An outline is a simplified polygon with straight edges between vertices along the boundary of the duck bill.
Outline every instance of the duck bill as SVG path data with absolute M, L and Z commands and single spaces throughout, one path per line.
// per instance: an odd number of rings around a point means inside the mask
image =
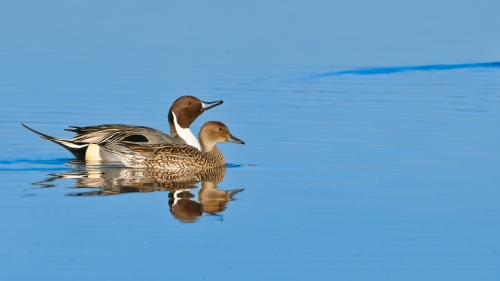
M 217 106 L 223 103 L 223 101 L 221 100 L 217 101 L 211 102 L 205 102 L 201 101 L 202 107 L 202 111 L 205 111 Z
M 227 142 L 231 142 L 239 144 L 243 144 L 243 145 L 245 144 L 244 141 L 241 140 L 235 137 L 230 134 L 229 133 L 229 138 L 228 136 Z

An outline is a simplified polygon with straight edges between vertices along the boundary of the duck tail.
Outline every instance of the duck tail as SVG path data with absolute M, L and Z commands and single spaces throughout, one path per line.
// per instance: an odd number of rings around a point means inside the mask
M 87 143 L 82 143 L 73 141 L 66 139 L 61 139 L 53 137 L 35 130 L 22 123 L 22 126 L 38 135 L 42 138 L 53 142 L 63 147 L 72 153 L 76 158 L 80 159 L 84 159 L 86 150 L 89 144 Z

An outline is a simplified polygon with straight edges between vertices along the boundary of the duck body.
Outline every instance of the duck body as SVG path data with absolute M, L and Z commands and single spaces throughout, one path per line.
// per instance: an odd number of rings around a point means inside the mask
M 127 167 L 169 170 L 175 171 L 190 170 L 201 170 L 209 168 L 214 168 L 226 165 L 225 159 L 221 151 L 217 147 L 208 152 L 202 152 L 191 146 L 183 144 L 155 144 L 151 145 L 145 144 L 125 144 L 123 142 L 114 146 L 108 146 L 104 148 L 112 153 Z M 115 150 L 118 146 L 126 149 Z
M 201 151 L 192 146 L 181 144 L 140 144 L 121 141 L 113 143 L 113 145 L 104 145 L 103 148 L 116 157 L 127 167 L 157 169 L 162 169 L 175 171 L 188 170 L 200 170 L 214 168 L 226 165 L 225 159 L 222 153 L 215 145 L 222 142 L 232 142 L 242 144 L 245 143 L 230 134 L 228 129 L 222 122 L 212 121 L 204 124 L 200 131 L 198 138 L 202 149 Z
M 76 154 L 70 149 L 77 159 L 84 159 L 88 161 L 99 161 L 103 160 L 108 161 L 119 161 L 119 159 L 111 153 L 110 153 L 97 144 L 106 141 L 112 142 L 119 141 L 127 141 L 132 143 L 151 144 L 172 143 L 187 144 L 185 140 L 178 136 L 172 137 L 161 131 L 153 128 L 142 126 L 138 126 L 119 124 L 103 124 L 105 125 L 80 127 L 73 126 L 65 130 L 75 132 L 77 135 L 69 140 L 70 142 L 77 143 L 86 143 L 88 145 L 76 150 Z M 198 145 L 195 143 L 191 143 L 191 145 Z

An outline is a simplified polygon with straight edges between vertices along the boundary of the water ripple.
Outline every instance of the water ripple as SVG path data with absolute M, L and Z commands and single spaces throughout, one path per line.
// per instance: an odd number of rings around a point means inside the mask
M 368 68 L 348 70 L 328 72 L 318 73 L 303 77 L 301 80 L 305 80 L 316 79 L 326 77 L 345 75 L 367 75 L 388 74 L 405 72 L 420 71 L 435 71 L 454 70 L 458 69 L 481 68 L 500 68 L 500 62 L 485 62 L 481 63 L 450 64 L 423 65 L 417 66 L 384 67 L 376 68 Z
M 57 159 L 34 159 L 24 158 L 21 158 L 17 159 L 4 159 L 0 160 L 0 164 L 6 165 L 19 164 L 23 163 L 27 164 L 54 165 L 63 164 L 69 161 L 70 159 L 63 158 Z
M 69 159 L 59 158 L 61 159 L 40 159 L 20 158 L 15 159 L 0 159 L 0 171 L 10 172 L 31 171 L 64 171 L 68 169 L 65 164 L 69 162 Z

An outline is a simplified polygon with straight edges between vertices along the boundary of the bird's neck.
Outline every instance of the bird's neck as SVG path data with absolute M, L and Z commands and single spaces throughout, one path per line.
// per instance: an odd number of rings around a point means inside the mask
M 171 111 L 172 118 L 172 122 L 168 122 L 170 123 L 171 136 L 174 138 L 178 138 L 182 139 L 185 143 L 198 149 L 198 150 L 202 151 L 201 146 L 198 140 L 192 133 L 189 128 L 183 128 L 178 124 L 176 115 Z M 170 117 L 169 120 L 170 121 Z

